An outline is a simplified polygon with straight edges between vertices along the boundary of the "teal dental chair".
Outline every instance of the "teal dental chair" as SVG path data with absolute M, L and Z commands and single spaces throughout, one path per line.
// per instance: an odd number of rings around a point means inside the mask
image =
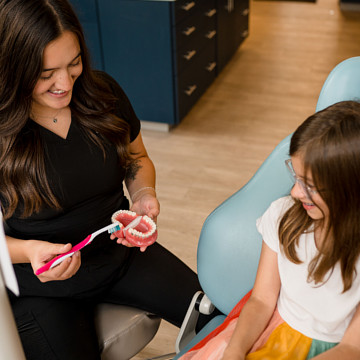
M 289 194 L 292 184 L 286 170 L 284 163 L 288 156 L 291 133 L 277 146 L 248 183 L 219 206 L 210 214 L 203 225 L 198 245 L 197 256 L 197 268 L 199 279 L 205 294 L 199 292 L 195 294 L 177 338 L 176 345 L 177 359 L 223 322 L 226 316 L 237 303 L 253 286 L 256 274 L 262 240 L 260 235 L 257 231 L 255 223 L 268 207 L 272 201 Z M 319 96 L 316 111 L 319 111 L 337 102 L 345 100 L 360 100 L 360 56 L 347 59 L 336 66 L 329 75 L 324 84 Z M 194 331 L 199 312 L 210 313 L 215 305 L 224 315 L 219 315 L 213 319 L 196 335 Z M 223 230 L 220 237 L 218 230 L 221 226 Z

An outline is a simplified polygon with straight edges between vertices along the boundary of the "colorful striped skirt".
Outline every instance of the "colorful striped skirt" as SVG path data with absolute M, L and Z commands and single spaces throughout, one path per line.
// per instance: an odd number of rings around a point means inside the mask
M 246 357 L 246 360 L 283 360 L 287 359 L 296 360 L 308 360 L 335 346 L 338 343 L 331 343 L 313 339 L 304 335 L 290 327 L 281 317 L 279 313 L 276 309 L 269 323 Z M 178 360 L 220 360 L 229 342 L 235 328 L 238 316 L 243 306 L 247 300 L 250 294 L 248 294 L 233 310 L 222 324 Z

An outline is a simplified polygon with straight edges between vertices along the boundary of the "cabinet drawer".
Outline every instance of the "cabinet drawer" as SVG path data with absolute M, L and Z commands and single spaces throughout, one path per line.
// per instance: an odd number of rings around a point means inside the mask
M 176 64 L 175 68 L 178 75 L 187 68 L 191 66 L 200 57 L 202 52 L 204 48 L 210 46 L 215 53 L 216 45 L 216 32 L 213 27 L 209 27 L 198 33 L 195 37 L 188 41 L 182 47 L 182 48 L 177 50 L 176 57 Z
M 207 0 L 178 0 L 176 1 L 175 2 L 175 9 L 174 13 L 175 21 L 176 25 L 178 23 L 188 16 L 190 16 L 198 11 L 201 5 L 206 3 Z
M 201 32 L 204 36 L 211 36 L 212 32 L 216 32 L 216 10 L 214 1 L 210 1 L 210 4 L 204 3 L 199 10 L 199 11 L 188 17 L 183 21 L 176 26 L 176 49 L 182 49 L 186 43 L 190 41 L 194 38 Z
M 215 56 L 216 58 L 215 48 L 210 45 L 199 55 L 192 65 L 182 72 L 181 76 L 177 78 L 178 80 L 177 86 L 178 106 L 179 119 L 184 117 L 190 109 L 213 81 L 216 75 L 216 63 Z
M 248 35 L 249 14 L 249 1 L 247 0 L 245 0 L 241 2 L 240 14 L 240 24 L 239 28 L 241 35 L 241 36 L 243 39 L 247 37 Z

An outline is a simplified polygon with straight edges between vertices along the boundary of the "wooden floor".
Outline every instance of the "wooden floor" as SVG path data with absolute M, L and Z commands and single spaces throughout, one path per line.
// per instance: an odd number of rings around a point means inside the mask
M 157 170 L 157 189 L 161 207 L 161 214 L 158 220 L 160 242 L 176 254 L 196 271 L 196 249 L 201 227 L 207 215 L 220 203 L 245 184 L 276 145 L 315 110 L 318 95 L 327 76 L 336 64 L 347 58 L 360 55 L 360 12 L 341 13 L 337 0 L 317 0 L 316 3 L 288 1 L 251 1 L 250 6 L 250 34 L 228 65 L 180 125 L 166 133 L 143 131 L 144 142 Z M 157 336 L 134 360 L 145 359 L 174 351 L 175 339 L 179 330 L 163 321 Z

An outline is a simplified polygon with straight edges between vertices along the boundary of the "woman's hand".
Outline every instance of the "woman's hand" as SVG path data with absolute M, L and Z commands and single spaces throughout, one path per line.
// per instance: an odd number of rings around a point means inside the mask
M 49 242 L 33 240 L 29 241 L 28 256 L 34 272 L 56 256 L 67 252 L 71 250 L 72 246 L 70 243 L 66 244 L 54 244 Z M 55 267 L 37 276 L 41 282 L 45 282 L 59 280 L 65 280 L 70 278 L 76 274 L 81 264 L 81 256 L 79 251 L 78 251 Z
M 160 206 L 158 201 L 153 191 L 152 193 L 147 193 L 145 192 L 136 198 L 136 200 L 131 207 L 130 210 L 137 213 L 139 215 L 148 215 L 156 224 L 157 217 L 160 211 Z M 117 243 L 129 247 L 135 247 L 129 243 L 126 239 L 122 238 L 117 238 L 113 233 L 110 237 L 112 240 L 117 239 Z M 142 253 L 147 249 L 147 245 L 139 248 Z
M 158 214 L 159 216 L 160 210 L 160 206 L 159 202 L 156 197 L 153 193 L 146 193 L 139 197 L 138 197 L 131 207 L 131 209 L 130 210 L 135 212 L 139 215 L 145 215 L 149 216 L 156 224 L 157 218 Z

